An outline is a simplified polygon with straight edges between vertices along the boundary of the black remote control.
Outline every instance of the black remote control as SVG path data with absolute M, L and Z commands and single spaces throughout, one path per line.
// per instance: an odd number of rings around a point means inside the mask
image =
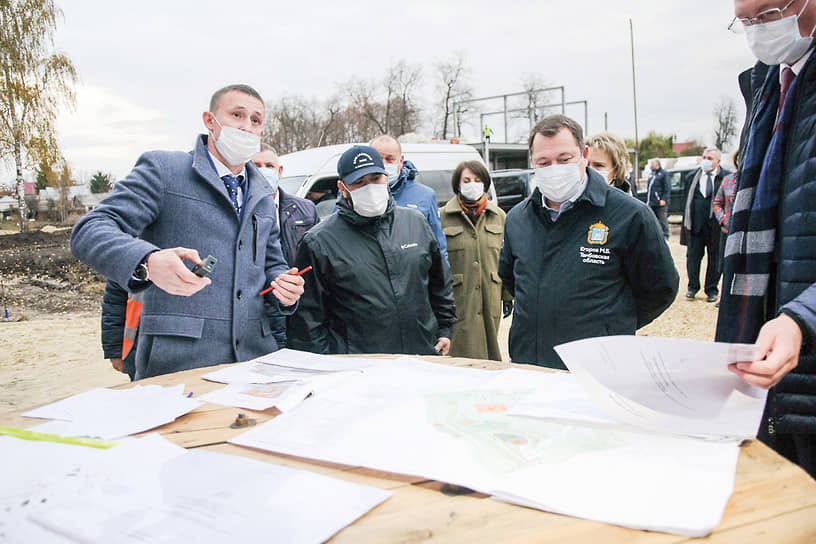
M 212 255 L 208 255 L 201 263 L 194 266 L 191 271 L 195 274 L 201 277 L 204 277 L 210 274 L 214 268 L 218 260 Z

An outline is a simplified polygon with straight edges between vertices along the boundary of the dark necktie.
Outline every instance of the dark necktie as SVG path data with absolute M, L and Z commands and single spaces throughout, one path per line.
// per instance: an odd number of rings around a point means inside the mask
M 237 178 L 231 175 L 226 175 L 221 178 L 223 181 L 235 210 L 237 214 L 240 214 L 240 205 L 238 201 L 238 188 L 243 180 L 243 176 L 241 175 L 237 176 Z
M 712 198 L 713 188 L 712 174 L 708 172 L 707 176 L 706 189 L 706 198 Z
M 795 76 L 791 68 L 786 66 L 782 69 L 780 89 L 780 97 L 778 109 L 777 114 L 777 119 L 781 113 L 782 108 L 785 101 L 788 90 Z

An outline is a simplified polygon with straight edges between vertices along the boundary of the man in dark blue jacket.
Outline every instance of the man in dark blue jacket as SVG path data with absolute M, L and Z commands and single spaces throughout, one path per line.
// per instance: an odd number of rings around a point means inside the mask
M 646 203 L 649 205 L 660 223 L 665 240 L 669 240 L 668 219 L 668 206 L 671 190 L 670 181 L 666 172 L 662 167 L 659 159 L 651 159 L 650 164 L 652 172 L 648 182 Z
M 431 188 L 424 185 L 415 180 L 418 170 L 414 164 L 404 159 L 399 141 L 390 135 L 380 135 L 369 144 L 380 154 L 387 172 L 390 191 L 397 205 L 418 210 L 424 215 L 436 238 L 442 255 L 447 263 L 447 239 L 442 230 L 440 216 L 435 193 Z
M 758 438 L 816 477 L 816 291 L 816 139 L 816 59 L 811 38 L 816 27 L 816 2 L 798 2 L 771 9 L 761 0 L 736 0 L 734 25 L 745 31 L 751 50 L 759 61 L 752 70 L 740 76 L 741 87 L 749 109 L 741 140 L 738 184 L 726 243 L 723 288 L 716 340 L 732 342 L 756 342 L 761 349 L 755 361 L 733 364 L 731 369 L 749 384 L 770 389 Z
M 515 309 L 509 337 L 511 361 L 564 369 L 564 364 L 552 348 L 558 344 L 590 337 L 630 334 L 652 321 L 672 303 L 678 290 L 679 277 L 655 216 L 644 203 L 609 185 L 601 175 L 587 167 L 588 148 L 584 144 L 581 125 L 566 116 L 555 115 L 542 119 L 531 132 L 529 144 L 536 188 L 532 195 L 512 209 L 507 215 L 498 271 L 504 285 L 515 297 Z
M 294 265 L 297 246 L 304 234 L 312 227 L 321 221 L 314 203 L 310 200 L 288 194 L 278 185 L 284 167 L 281 163 L 275 149 L 267 144 L 261 143 L 261 152 L 255 155 L 252 162 L 266 178 L 274 192 L 275 203 L 277 204 L 281 246 L 285 259 L 290 266 Z M 287 316 L 282 315 L 275 306 L 269 304 L 267 308 L 272 332 L 281 348 L 286 347 Z

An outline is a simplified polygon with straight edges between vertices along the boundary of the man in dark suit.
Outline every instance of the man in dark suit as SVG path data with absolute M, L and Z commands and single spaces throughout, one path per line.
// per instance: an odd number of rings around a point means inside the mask
M 681 238 L 681 244 L 687 246 L 687 261 L 688 289 L 685 297 L 692 301 L 700 288 L 700 267 L 703 255 L 707 254 L 707 263 L 704 287 L 707 302 L 717 302 L 719 293 L 718 286 L 721 272 L 719 262 L 720 229 L 714 214 L 713 199 L 724 177 L 731 172 L 720 168 L 721 152 L 712 146 L 704 151 L 702 164 L 695 174 L 689 189 L 685 205 Z
M 668 203 L 670 196 L 671 188 L 670 181 L 666 172 L 662 167 L 659 159 L 652 159 L 650 162 L 652 173 L 648 180 L 647 197 L 646 202 L 650 207 L 660 223 L 664 238 L 669 240 L 668 217 Z

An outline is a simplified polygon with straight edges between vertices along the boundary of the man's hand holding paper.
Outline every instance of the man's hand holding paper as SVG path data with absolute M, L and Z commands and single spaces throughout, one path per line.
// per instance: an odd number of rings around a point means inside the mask
M 789 372 L 796 367 L 802 343 L 802 332 L 797 323 L 790 317 L 783 313 L 776 318 L 766 323 L 760 330 L 756 344 L 761 348 L 756 360 L 748 362 L 741 362 L 729 365 L 729 369 L 750 385 L 766 389 L 773 387 Z

